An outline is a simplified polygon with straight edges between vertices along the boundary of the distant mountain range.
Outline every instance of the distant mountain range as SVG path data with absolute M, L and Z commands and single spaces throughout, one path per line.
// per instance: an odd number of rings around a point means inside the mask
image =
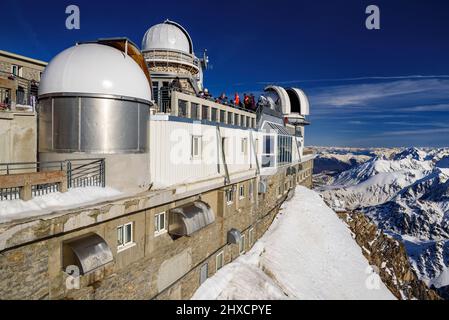
M 433 149 L 406 148 L 374 149 L 329 148 L 317 148 L 318 157 L 315 163 L 315 177 L 316 187 L 328 204 L 335 210 L 347 210 L 363 212 L 370 218 L 386 233 L 404 242 L 411 265 L 417 274 L 428 286 L 437 288 L 441 295 L 448 297 L 449 289 L 449 148 Z

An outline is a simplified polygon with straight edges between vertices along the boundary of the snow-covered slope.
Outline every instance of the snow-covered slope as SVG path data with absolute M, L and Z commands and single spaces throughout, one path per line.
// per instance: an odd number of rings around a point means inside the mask
M 376 156 L 363 164 L 356 166 L 333 177 L 326 186 L 321 186 L 320 190 L 325 200 L 336 209 L 360 210 L 373 219 L 381 229 L 404 241 L 413 267 L 419 276 L 429 284 L 438 287 L 449 285 L 449 275 L 448 271 L 449 261 L 449 198 L 449 149 L 426 149 L 408 148 L 389 155 L 389 157 Z
M 277 299 L 281 298 L 300 299 L 394 299 L 394 297 L 381 281 L 379 276 L 373 272 L 347 227 L 323 201 L 317 193 L 303 187 L 297 187 L 295 196 L 283 205 L 282 212 L 264 235 L 247 254 L 226 265 L 200 287 L 192 299 Z

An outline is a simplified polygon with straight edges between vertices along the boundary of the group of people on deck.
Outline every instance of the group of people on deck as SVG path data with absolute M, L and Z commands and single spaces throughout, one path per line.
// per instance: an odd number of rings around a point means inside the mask
M 244 93 L 242 101 L 239 95 L 236 91 L 234 98 L 229 101 L 228 102 L 228 98 L 224 92 L 219 96 L 219 97 L 215 99 L 215 102 L 227 105 L 229 105 L 254 111 L 255 111 L 257 107 L 256 106 L 255 96 L 252 94 L 248 94 Z

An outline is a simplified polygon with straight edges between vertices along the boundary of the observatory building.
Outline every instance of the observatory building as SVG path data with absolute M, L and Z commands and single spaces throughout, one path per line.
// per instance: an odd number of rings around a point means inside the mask
M 0 219 L 0 298 L 12 299 L 186 299 L 191 297 L 200 284 L 226 264 L 248 251 L 269 227 L 283 202 L 291 198 L 297 185 L 312 187 L 313 152 L 304 147 L 310 101 L 301 89 L 270 85 L 265 88 L 254 109 L 206 96 L 204 73 L 208 64 L 207 53 L 196 56 L 192 39 L 186 29 L 176 22 L 166 20 L 149 28 L 144 35 L 141 49 L 127 38 L 112 38 L 78 43 L 55 56 L 45 69 L 39 87 L 36 142 L 39 148 L 34 162 L 24 161 L 0 164 L 0 201 L 23 201 L 23 207 L 37 203 L 32 211 L 17 212 Z M 74 194 L 90 198 L 74 207 L 64 201 Z M 56 193 L 50 204 L 46 207 L 46 195 Z M 98 193 L 111 196 L 95 198 Z

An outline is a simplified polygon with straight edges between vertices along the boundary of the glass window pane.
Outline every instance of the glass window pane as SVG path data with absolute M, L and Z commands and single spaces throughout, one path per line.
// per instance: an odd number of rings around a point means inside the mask
M 121 226 L 117 228 L 117 244 L 118 246 L 123 245 L 123 227 Z
M 165 213 L 162 214 L 158 217 L 160 217 L 159 220 L 160 224 L 159 222 L 159 229 L 160 231 L 165 229 Z
M 125 227 L 125 243 L 128 243 L 132 241 L 132 224 L 127 224 Z

